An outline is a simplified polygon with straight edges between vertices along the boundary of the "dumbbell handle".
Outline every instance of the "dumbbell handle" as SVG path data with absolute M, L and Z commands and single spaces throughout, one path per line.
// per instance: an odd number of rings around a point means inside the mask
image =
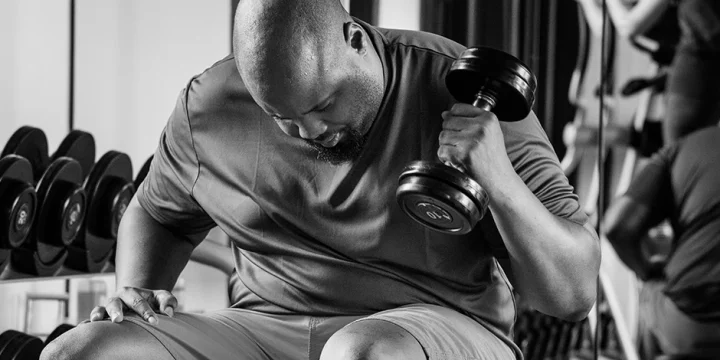
M 495 97 L 482 89 L 476 94 L 476 98 L 472 104 L 474 106 L 489 112 L 493 109 L 496 104 Z

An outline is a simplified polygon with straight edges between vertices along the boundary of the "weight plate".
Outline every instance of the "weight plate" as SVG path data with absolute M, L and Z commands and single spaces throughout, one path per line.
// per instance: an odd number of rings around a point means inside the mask
M 16 130 L 8 141 L 2 153 L 2 157 L 11 154 L 19 155 L 29 160 L 32 166 L 34 177 L 36 181 L 41 177 L 44 171 L 50 162 L 48 151 L 48 144 L 46 135 L 41 129 L 28 126 L 24 126 Z
M 11 339 L 0 353 L 0 360 L 32 360 L 39 359 L 41 353 L 44 346 L 42 340 L 37 337 L 29 335 L 23 333 L 19 333 Z
M 0 249 L 0 279 L 4 278 L 3 273 L 9 263 L 11 251 L 7 249 Z
M 80 165 L 76 160 L 65 157 L 61 157 L 51 163 L 47 170 L 37 185 L 37 194 L 40 205 L 38 218 L 43 220 L 45 226 L 37 226 L 36 241 L 50 245 L 63 247 L 70 244 L 80 232 L 86 212 L 86 195 L 82 187 L 83 182 L 82 169 Z M 46 258 L 42 260 L 53 260 Z
M 424 161 L 420 160 L 409 163 L 404 169 L 399 178 L 399 181 L 403 182 L 403 178 L 410 176 L 421 176 L 432 177 L 453 187 L 465 193 L 465 195 L 475 199 L 476 205 L 479 207 L 487 206 L 488 198 L 487 194 L 478 183 L 468 176 L 455 168 L 448 166 L 436 161 Z
M 474 201 L 463 192 L 443 182 L 431 177 L 419 176 L 408 176 L 403 179 L 397 189 L 396 198 L 403 211 L 413 219 L 427 227 L 440 232 L 452 234 L 464 234 L 469 233 L 484 214 L 484 210 L 477 207 Z
M 505 52 L 485 47 L 479 47 L 466 49 L 458 59 L 454 61 L 449 72 L 446 77 L 446 87 L 457 101 L 472 104 L 480 91 L 491 94 L 496 100 L 496 104 L 492 110 L 501 121 L 518 121 L 524 119 L 531 111 L 534 101 L 534 93 L 537 86 L 535 75 L 520 60 Z
M 113 207 L 112 203 L 116 198 L 118 192 L 127 190 L 127 184 L 131 184 L 134 193 L 133 178 L 133 173 L 131 161 L 128 155 L 117 151 L 110 151 L 103 155 L 93 168 L 85 183 L 84 187 L 88 195 L 88 203 L 89 209 L 87 227 L 87 231 L 92 233 L 97 236 L 108 239 L 113 239 L 111 225 L 113 216 L 112 209 L 119 209 L 118 206 Z
M 64 323 L 66 324 L 61 324 L 56 327 L 45 340 L 44 345 L 48 344 L 66 332 L 74 328 L 75 326 L 68 324 Z
M 15 249 L 22 245 L 27 239 L 35 217 L 37 202 L 36 192 L 32 185 L 33 177 L 31 164 L 28 160 L 17 155 L 8 155 L 0 159 L 0 249 Z
M 68 157 L 76 160 L 81 165 L 83 178 L 87 177 L 95 162 L 96 150 L 96 145 L 93 137 L 90 133 L 80 130 L 73 130 L 64 138 L 57 150 L 52 156 L 52 160 L 55 160 L 60 157 Z
M 117 178 L 113 178 L 108 180 L 110 183 L 107 188 L 108 189 L 105 196 L 103 196 L 103 202 L 109 206 L 103 210 L 104 217 L 102 221 L 103 225 L 102 228 L 108 231 L 105 236 L 116 239 L 120 222 L 135 192 L 135 187 L 133 183 L 129 183 L 123 180 Z
M 0 354 L 3 354 L 6 348 L 11 342 L 13 339 L 19 335 L 22 335 L 23 333 L 13 330 L 7 330 L 0 334 Z
M 140 170 L 134 182 L 135 188 L 139 189 L 141 183 L 143 182 L 147 175 L 149 171 L 153 158 L 153 156 L 150 156 L 143 165 Z

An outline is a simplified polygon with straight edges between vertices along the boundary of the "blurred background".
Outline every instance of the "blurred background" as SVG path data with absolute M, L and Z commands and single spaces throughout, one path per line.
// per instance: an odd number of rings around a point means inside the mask
M 98 158 L 110 150 L 125 153 L 132 162 L 133 176 L 138 176 L 142 166 L 156 148 L 160 134 L 174 106 L 177 95 L 191 78 L 231 52 L 232 15 L 236 0 L 4 0 L 0 4 L 0 144 L 5 144 L 17 129 L 27 125 L 43 130 L 51 153 L 72 129 L 93 134 Z M 539 78 L 534 109 L 589 214 L 593 214 L 597 200 L 597 145 L 591 138 L 579 143 L 580 124 L 597 127 L 603 95 L 604 120 L 621 128 L 633 128 L 639 111 L 647 108 L 648 96 L 645 89 L 630 95 L 621 94 L 621 87 L 634 78 L 652 77 L 657 71 L 649 52 L 608 28 L 604 52 L 600 36 L 590 30 L 575 0 L 343 0 L 350 14 L 380 27 L 420 30 L 440 34 L 469 46 L 490 46 L 509 52 L 524 61 Z M 13 328 L 45 339 L 61 323 L 75 324 L 87 317 L 92 306 L 103 302 L 115 288 L 111 264 L 99 272 L 65 271 L 47 277 L 5 273 L 0 279 L 0 332 Z M 184 311 L 203 312 L 227 306 L 228 273 L 209 262 L 196 257 L 183 272 L 175 290 Z M 620 305 L 613 315 L 632 339 L 637 320 L 636 279 L 617 259 L 612 250 L 604 244 L 603 265 L 608 295 Z M 623 165 L 638 150 L 621 139 L 608 152 L 606 197 L 612 197 L 629 171 Z M 208 238 L 220 246 L 228 246 L 224 234 L 215 230 Z M 600 89 L 601 70 L 606 76 L 606 88 Z

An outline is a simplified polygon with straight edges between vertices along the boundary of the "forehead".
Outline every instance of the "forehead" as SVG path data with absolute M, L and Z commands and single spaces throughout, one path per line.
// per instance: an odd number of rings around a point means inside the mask
M 288 116 L 296 115 L 311 108 L 340 87 L 346 77 L 348 72 L 339 61 L 330 61 L 325 57 L 321 57 L 315 54 L 308 54 L 293 61 L 277 61 L 270 63 L 263 75 L 249 81 L 256 83 L 255 90 L 253 96 L 256 100 L 266 111 Z

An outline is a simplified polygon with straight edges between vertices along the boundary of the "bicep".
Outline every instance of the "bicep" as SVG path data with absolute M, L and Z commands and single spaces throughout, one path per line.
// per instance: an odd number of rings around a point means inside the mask
M 535 114 L 531 113 L 527 118 L 519 122 L 511 123 L 501 123 L 509 157 L 516 172 L 527 186 L 550 213 L 578 224 L 584 224 L 588 218 L 582 210 L 577 195 L 561 167 L 556 154 Z

